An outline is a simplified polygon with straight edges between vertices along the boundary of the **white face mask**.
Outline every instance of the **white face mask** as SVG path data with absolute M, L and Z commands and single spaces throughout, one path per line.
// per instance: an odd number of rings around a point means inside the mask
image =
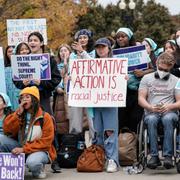
M 162 79 L 170 74 L 169 72 L 161 71 L 158 69 L 157 70 L 158 74 L 160 78 L 161 79 Z
M 178 46 L 180 47 L 180 38 L 179 36 L 176 40 Z

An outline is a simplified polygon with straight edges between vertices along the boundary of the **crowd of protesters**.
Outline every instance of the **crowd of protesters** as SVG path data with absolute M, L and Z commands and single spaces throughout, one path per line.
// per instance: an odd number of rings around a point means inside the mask
M 118 139 L 118 134 L 121 128 L 126 127 L 137 134 L 137 126 L 145 113 L 145 121 L 148 126 L 148 132 L 150 136 L 150 152 L 152 157 L 149 163 L 149 168 L 155 168 L 160 164 L 158 156 L 156 131 L 157 122 L 162 118 L 166 130 L 165 143 L 163 149 L 166 160 L 164 165 L 168 170 L 172 165 L 172 143 L 171 139 L 172 133 L 172 123 L 178 120 L 178 110 L 180 107 L 180 94 L 178 89 L 176 89 L 176 84 L 180 75 L 180 29 L 176 30 L 174 35 L 174 39 L 166 39 L 164 45 L 161 49 L 154 38 L 149 37 L 144 37 L 141 42 L 136 42 L 134 34 L 130 28 L 122 27 L 117 30 L 115 38 L 103 37 L 95 40 L 93 36 L 93 32 L 87 29 L 82 29 L 77 32 L 74 37 L 74 41 L 71 45 L 65 44 L 60 44 L 57 50 L 57 56 L 50 56 L 51 80 L 30 79 L 26 79 L 22 81 L 16 81 L 12 80 L 11 55 L 41 54 L 46 52 L 43 37 L 39 32 L 32 32 L 28 37 L 28 42 L 21 42 L 16 47 L 12 46 L 8 46 L 4 53 L 5 74 L 7 94 L 0 93 L 0 152 L 11 152 L 15 154 L 26 153 L 26 165 L 30 170 L 34 178 L 46 178 L 45 164 L 56 162 L 56 145 L 53 143 L 55 138 L 54 130 L 53 115 L 57 121 L 63 117 L 68 122 L 68 126 L 65 132 L 76 134 L 83 132 L 83 125 L 84 117 L 86 117 L 92 143 L 104 146 L 107 161 L 106 162 L 106 172 L 115 172 L 119 170 Z M 148 55 L 147 58 L 148 66 L 146 70 L 136 69 L 132 72 L 128 73 L 127 84 L 127 89 L 126 106 L 117 108 L 109 106 L 108 108 L 99 107 L 93 108 L 89 108 L 73 107 L 68 105 L 68 84 L 71 79 L 69 68 L 69 63 L 72 59 L 113 58 L 113 49 L 125 48 L 144 44 Z M 64 115 L 57 113 L 59 109 L 59 101 L 61 101 L 64 108 Z M 159 94 L 151 93 L 156 87 Z M 157 89 L 158 82 L 162 88 Z M 42 126 L 41 120 L 43 116 L 44 121 Z M 162 102 L 161 106 L 155 106 Z M 167 88 L 165 91 L 162 87 Z

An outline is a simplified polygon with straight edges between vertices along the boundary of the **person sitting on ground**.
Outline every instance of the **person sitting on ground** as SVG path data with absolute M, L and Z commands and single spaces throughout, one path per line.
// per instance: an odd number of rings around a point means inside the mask
M 33 177 L 41 179 L 46 177 L 46 174 L 44 170 L 46 164 L 53 161 L 56 157 L 56 151 L 53 145 L 54 135 L 54 128 L 53 121 L 49 113 L 43 111 L 40 106 L 40 100 L 39 91 L 37 87 L 33 86 L 29 87 L 23 89 L 20 93 L 19 106 L 17 110 L 13 113 L 7 116 L 4 121 L 3 129 L 5 135 L 0 135 L 0 152 L 11 152 L 16 155 L 21 153 L 25 153 L 26 157 L 26 165 L 32 173 Z
M 11 113 L 12 113 L 11 107 L 11 103 L 9 97 L 9 96 L 4 93 L 0 92 L 0 134 L 4 134 L 3 131 L 3 123 L 5 118 Z
M 151 158 L 148 162 L 147 166 L 152 169 L 154 169 L 161 164 L 158 155 L 158 146 L 157 127 L 159 122 L 162 122 L 163 127 L 164 131 L 163 150 L 163 156 L 165 157 L 164 162 L 164 167 L 169 170 L 173 165 L 172 157 L 173 155 L 173 128 L 174 122 L 178 122 L 178 110 L 180 107 L 180 89 L 176 88 L 176 85 L 179 79 L 170 73 L 170 72 L 174 65 L 175 61 L 174 56 L 164 51 L 158 58 L 156 63 L 157 67 L 157 71 L 150 74 L 145 75 L 141 81 L 139 89 L 139 98 L 138 96 L 139 105 L 145 109 L 145 114 L 144 121 L 147 126 L 148 133 L 149 137 L 150 149 Z

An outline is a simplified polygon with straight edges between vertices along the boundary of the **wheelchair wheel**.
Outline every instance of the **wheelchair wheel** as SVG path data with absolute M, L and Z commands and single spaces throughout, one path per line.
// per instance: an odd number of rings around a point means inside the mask
M 142 154 L 143 150 L 143 121 L 142 119 L 139 126 L 139 130 L 138 139 L 139 147 L 138 151 L 140 155 Z
M 177 166 L 177 172 L 180 173 L 180 160 L 179 160 L 176 166 Z

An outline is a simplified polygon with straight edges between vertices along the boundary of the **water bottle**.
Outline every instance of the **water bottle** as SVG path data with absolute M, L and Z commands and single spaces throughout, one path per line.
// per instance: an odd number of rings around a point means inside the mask
M 130 175 L 134 174 L 138 174 L 139 172 L 139 170 L 137 166 L 128 166 L 124 168 L 123 167 L 123 171 L 127 174 Z
M 133 166 L 128 166 L 124 168 L 123 169 L 123 170 L 126 174 L 131 175 L 132 175 L 134 170 L 133 171 Z

